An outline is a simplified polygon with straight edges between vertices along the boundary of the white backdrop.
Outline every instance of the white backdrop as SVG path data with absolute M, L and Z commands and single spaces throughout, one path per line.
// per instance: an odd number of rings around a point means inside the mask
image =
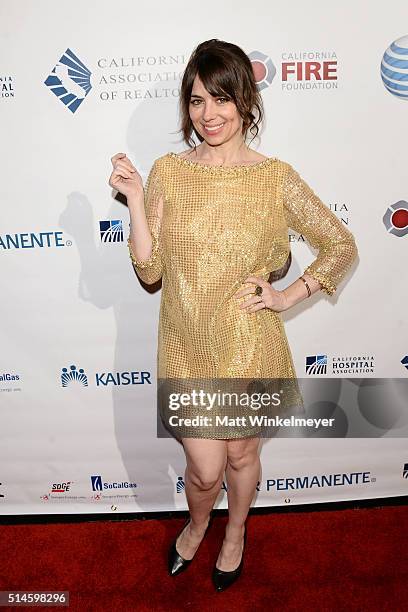
M 0 512 L 7 514 L 154 511 L 187 508 L 183 480 L 185 461 L 181 446 L 175 440 L 156 438 L 156 339 L 160 292 L 150 294 L 141 286 L 132 269 L 126 247 L 129 220 L 127 208 L 115 199 L 107 182 L 111 171 L 110 157 L 118 151 L 126 151 L 145 179 L 154 159 L 167 152 L 186 149 L 176 134 L 179 79 L 193 48 L 204 39 L 217 38 L 239 44 L 257 64 L 266 116 L 258 151 L 290 162 L 355 235 L 360 258 L 332 298 L 319 293 L 283 315 L 298 377 L 306 376 L 306 356 L 327 355 L 326 377 L 407 378 L 407 201 L 406 145 L 408 132 L 408 7 L 405 0 L 391 0 L 386 11 L 368 0 L 350 0 L 334 5 L 323 1 L 278 3 L 261 0 L 250 10 L 246 2 L 208 0 L 203 7 L 182 0 L 176 4 L 93 1 L 57 5 L 50 0 L 20 1 L 1 4 L 1 207 L 0 230 L 1 280 L 0 422 Z M 266 506 L 405 495 L 408 487 L 407 440 L 378 429 L 378 437 L 340 439 L 271 439 L 262 441 L 262 477 L 254 506 Z M 293 266 L 277 287 L 289 285 L 316 255 L 300 237 L 292 234 Z M 386 49 L 394 42 L 391 64 L 381 77 L 380 64 Z M 226 508 L 226 495 L 223 489 L 216 505 Z

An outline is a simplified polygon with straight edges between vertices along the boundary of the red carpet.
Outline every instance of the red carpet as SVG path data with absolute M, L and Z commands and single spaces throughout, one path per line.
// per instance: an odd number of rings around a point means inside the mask
M 184 523 L 185 518 L 25 525 L 0 525 L 0 590 L 66 590 L 70 592 L 70 611 L 162 611 L 185 610 L 246 612 L 272 610 L 298 611 L 385 610 L 400 611 L 408 609 L 408 565 L 407 556 L 408 508 L 404 506 L 361 509 L 329 510 L 250 515 L 247 522 L 248 537 L 243 572 L 239 581 L 223 593 L 215 593 L 210 578 L 210 572 L 221 544 L 226 517 L 217 515 L 192 564 L 185 573 L 173 578 L 168 576 L 165 562 L 167 547 Z

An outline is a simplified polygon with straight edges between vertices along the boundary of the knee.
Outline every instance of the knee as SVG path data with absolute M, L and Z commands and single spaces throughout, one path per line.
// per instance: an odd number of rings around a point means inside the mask
M 259 457 L 257 452 L 241 451 L 243 452 L 234 452 L 228 455 L 228 464 L 232 469 L 237 470 L 241 470 L 250 466 L 254 466 L 259 461 Z
M 217 472 L 202 470 L 197 471 L 190 471 L 189 475 L 191 482 L 201 490 L 210 490 L 220 483 L 221 478 L 221 474 Z

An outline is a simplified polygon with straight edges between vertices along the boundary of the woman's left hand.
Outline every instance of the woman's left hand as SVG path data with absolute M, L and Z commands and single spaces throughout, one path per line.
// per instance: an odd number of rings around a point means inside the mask
M 240 309 L 246 309 L 246 312 L 252 313 L 265 308 L 268 308 L 277 312 L 281 312 L 289 308 L 288 301 L 283 291 L 276 290 L 266 281 L 262 277 L 250 276 L 243 282 L 249 282 L 254 283 L 254 287 L 248 287 L 240 290 L 234 295 L 237 299 L 246 295 L 249 295 L 253 296 L 239 305 Z M 262 293 L 259 295 L 255 294 L 255 288 L 258 284 L 262 289 Z

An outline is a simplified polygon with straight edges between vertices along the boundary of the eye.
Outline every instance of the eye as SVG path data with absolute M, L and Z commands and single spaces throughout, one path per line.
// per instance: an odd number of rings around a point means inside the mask
M 195 106 L 196 106 L 202 101 L 198 99 L 193 99 L 189 101 L 191 102 L 190 103 Z
M 218 100 L 221 104 L 223 104 L 229 101 L 229 98 L 223 97 L 218 97 L 217 101 Z

